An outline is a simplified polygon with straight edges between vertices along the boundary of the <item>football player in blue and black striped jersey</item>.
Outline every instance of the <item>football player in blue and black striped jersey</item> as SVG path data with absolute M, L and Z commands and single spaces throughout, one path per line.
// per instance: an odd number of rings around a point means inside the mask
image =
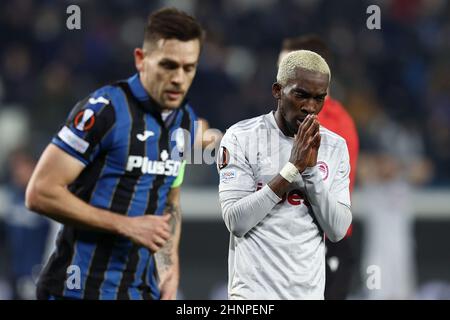
M 179 204 L 179 189 L 185 162 L 183 158 L 194 142 L 197 117 L 185 97 L 195 75 L 204 33 L 197 21 L 185 13 L 172 8 L 165 8 L 152 13 L 149 18 L 142 48 L 135 49 L 134 54 L 137 73 L 125 80 L 100 88 L 79 102 L 74 108 L 41 157 L 27 188 L 26 203 L 29 208 L 65 224 L 58 237 L 55 250 L 40 277 L 37 294 L 39 299 L 175 299 L 179 278 L 178 248 L 181 218 Z

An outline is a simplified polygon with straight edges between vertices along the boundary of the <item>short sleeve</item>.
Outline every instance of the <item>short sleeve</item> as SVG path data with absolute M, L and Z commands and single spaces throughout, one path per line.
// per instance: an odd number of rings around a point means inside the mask
M 99 91 L 91 95 L 77 103 L 70 113 L 65 123 L 52 140 L 51 142 L 86 165 L 90 163 L 102 149 L 108 148 L 111 142 L 110 135 L 116 121 L 114 108 L 110 99 L 106 92 Z
M 235 135 L 231 132 L 227 131 L 221 141 L 220 148 L 217 157 L 217 168 L 220 180 L 219 191 L 236 191 L 251 192 L 255 191 L 255 181 L 253 171 L 246 156 Z

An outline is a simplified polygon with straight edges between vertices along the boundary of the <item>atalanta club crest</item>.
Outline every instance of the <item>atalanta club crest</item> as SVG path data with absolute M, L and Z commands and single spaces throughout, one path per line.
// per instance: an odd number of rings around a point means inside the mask
M 94 111 L 91 109 L 86 109 L 81 111 L 75 116 L 74 121 L 74 125 L 77 130 L 82 131 L 88 131 L 93 127 L 95 122 L 95 118 Z
M 219 151 L 217 165 L 218 163 L 218 168 L 221 169 L 225 168 L 228 165 L 229 161 L 229 153 L 225 146 L 224 148 L 223 146 L 222 146 Z
M 319 169 L 322 174 L 323 180 L 325 181 L 328 177 L 329 173 L 329 169 L 327 164 L 323 161 L 319 161 L 318 160 L 317 165 Z

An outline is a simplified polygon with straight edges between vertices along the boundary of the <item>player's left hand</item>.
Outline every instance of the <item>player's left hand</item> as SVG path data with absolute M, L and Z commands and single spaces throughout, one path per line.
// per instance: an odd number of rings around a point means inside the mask
M 177 267 L 173 266 L 165 273 L 164 277 L 161 281 L 159 285 L 159 290 L 160 288 L 161 295 L 160 299 L 163 300 L 175 300 L 177 296 L 177 291 L 179 283 L 179 273 L 176 268 Z

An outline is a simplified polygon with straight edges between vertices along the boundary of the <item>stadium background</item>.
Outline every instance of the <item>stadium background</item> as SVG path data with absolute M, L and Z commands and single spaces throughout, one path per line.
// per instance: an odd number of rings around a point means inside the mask
M 355 120 L 360 138 L 361 149 L 357 186 L 353 197 L 355 221 L 353 240 L 357 261 L 350 298 L 450 298 L 450 242 L 446 240 L 450 229 L 450 72 L 450 4 L 444 0 L 327 1 L 323 0 L 132 1 L 52 1 L 8 0 L 0 2 L 0 183 L 0 299 L 12 299 L 11 280 L 18 264 L 26 264 L 23 258 L 40 251 L 35 242 L 47 229 L 36 228 L 42 221 L 35 222 L 11 197 L 11 193 L 20 192 L 13 181 L 18 162 L 9 156 L 18 146 L 25 146 L 24 152 L 37 158 L 76 101 L 100 86 L 127 77 L 134 72 L 132 50 L 141 43 L 147 13 L 164 5 L 172 5 L 196 15 L 207 30 L 207 40 L 201 56 L 198 72 L 189 96 L 198 114 L 209 120 L 211 126 L 223 130 L 239 120 L 268 112 L 274 105 L 270 87 L 275 77 L 277 55 L 283 38 L 312 32 L 320 34 L 333 50 L 331 95 L 342 101 Z M 221 219 L 217 199 L 217 174 L 214 166 L 190 165 L 183 189 L 183 211 L 185 216 L 180 253 L 182 266 L 181 297 L 194 299 L 223 298 L 227 276 L 228 233 Z M 377 246 L 397 248 L 400 252 L 409 251 L 411 255 L 394 263 L 398 270 L 391 274 L 411 274 L 408 294 L 373 295 L 366 287 L 367 275 L 364 257 Z M 81 30 L 68 30 L 66 7 L 75 3 L 81 7 Z M 381 30 L 368 30 L 366 7 L 375 3 L 381 8 Z M 19 281 L 19 297 L 31 297 L 32 285 L 39 266 L 35 266 L 29 281 Z M 10 231 L 17 228 L 28 233 L 20 236 L 22 246 L 11 246 Z M 375 199 L 392 204 L 388 209 L 377 209 Z M 396 205 L 401 200 L 410 206 Z M 381 242 L 382 238 L 388 238 L 392 243 Z M 391 273 L 387 267 L 381 274 Z M 395 250 L 391 258 L 396 261 Z

